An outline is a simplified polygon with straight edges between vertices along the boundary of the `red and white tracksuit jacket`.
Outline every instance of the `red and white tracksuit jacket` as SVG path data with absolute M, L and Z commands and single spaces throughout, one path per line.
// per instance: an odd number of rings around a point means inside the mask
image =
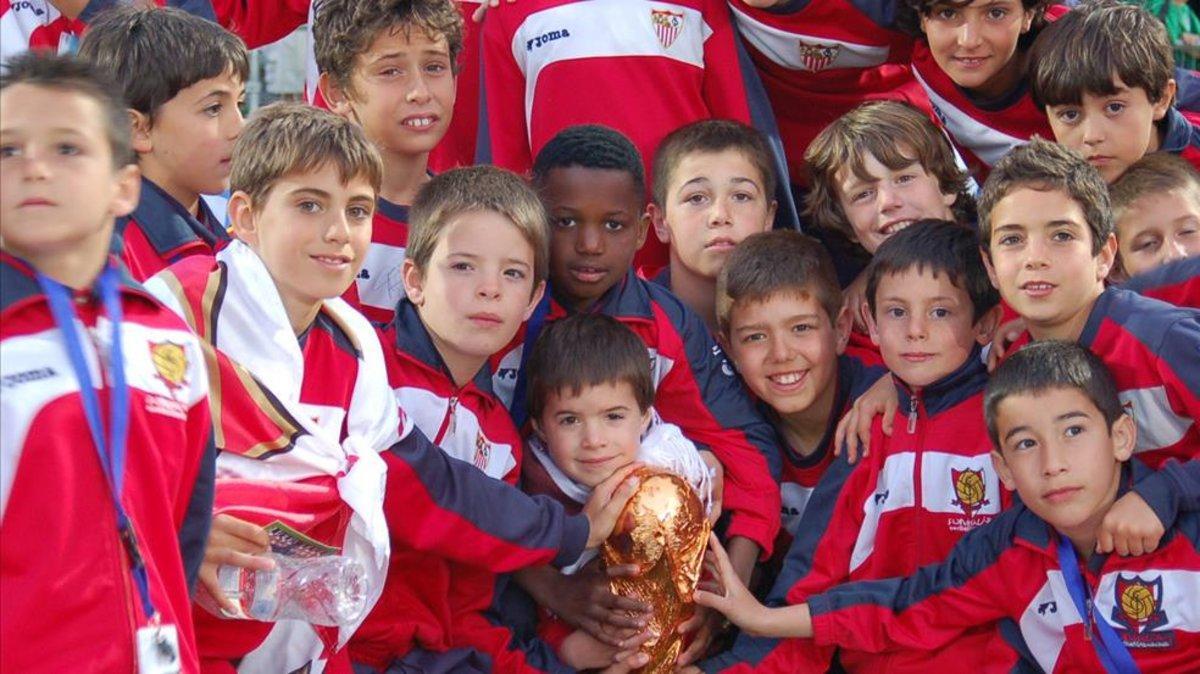
M 953 644 L 966 632 L 983 626 L 1002 636 L 1022 657 L 1014 671 L 1041 671 L 1057 673 L 1104 671 L 1093 645 L 1101 639 L 1094 625 L 1081 617 L 1065 583 L 1057 553 L 1058 533 L 1023 505 L 1019 504 L 966 535 L 941 563 L 924 566 L 908 577 L 846 584 L 809 598 L 815 642 L 877 652 L 894 648 L 936 652 Z M 1182 512 L 1166 523 L 1166 531 L 1156 550 L 1140 556 L 1094 555 L 1080 569 L 1089 594 L 1100 615 L 1118 634 L 1141 672 L 1194 672 L 1200 641 L 1200 513 Z M 1122 495 L 1133 481 L 1140 482 L 1149 472 L 1135 460 L 1124 469 Z M 954 671 L 968 671 L 961 663 Z
M 983 420 L 982 398 L 988 375 L 976 349 L 956 371 L 914 395 L 904 384 L 897 384 L 901 405 L 891 437 L 883 436 L 879 419 L 873 426 L 870 455 L 851 468 L 843 457 L 834 462 L 810 500 L 796 538 L 768 600 L 776 605 L 804 603 L 808 597 L 846 582 L 908 575 L 923 565 L 941 562 L 965 533 L 992 520 L 1008 502 L 990 459 L 991 443 Z M 924 649 L 894 649 L 884 653 L 857 651 L 851 643 L 839 652 L 840 663 L 849 672 L 926 672 L 939 665 L 950 671 L 1000 672 L 1009 669 L 1016 656 L 988 628 L 962 634 L 953 644 L 934 653 Z M 835 650 L 800 639 L 775 640 L 741 636 L 731 652 L 703 664 L 706 671 L 755 672 L 826 672 Z
M 30 266 L 5 252 L 0 255 L 0 468 L 0 667 L 5 672 L 136 671 L 135 631 L 147 623 L 131 573 L 130 560 L 118 534 L 114 504 L 82 407 L 79 386 L 62 337 Z M 200 342 L 179 319 L 125 275 L 119 293 L 124 316 L 121 338 L 130 400 L 126 464 L 121 502 L 132 523 L 147 568 L 151 600 L 163 623 L 177 626 L 182 672 L 199 671 L 190 604 L 188 577 L 194 578 L 203 557 L 211 514 L 213 456 L 206 370 Z M 93 339 L 80 339 L 100 398 L 102 424 L 108 433 L 110 395 L 106 365 L 95 345 L 111 341 L 111 324 L 94 292 L 76 294 L 75 313 Z

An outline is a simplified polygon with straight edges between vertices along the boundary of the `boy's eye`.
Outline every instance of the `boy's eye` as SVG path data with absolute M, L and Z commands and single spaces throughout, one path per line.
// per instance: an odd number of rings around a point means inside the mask
M 563 415 L 558 418 L 558 424 L 561 426 L 568 426 L 573 425 L 578 423 L 579 419 L 577 416 L 571 415 Z
M 372 211 L 366 207 L 358 206 L 352 206 L 347 211 L 351 218 L 356 219 L 366 219 L 372 217 Z
M 526 274 L 524 270 L 517 268 L 512 268 L 505 270 L 504 274 L 508 277 L 517 280 L 523 280 L 526 278 Z
M 0 158 L 7 158 L 17 156 L 20 152 L 19 148 L 15 145 L 11 144 L 6 144 L 4 145 L 0 145 Z
M 77 145 L 70 143 L 59 143 L 56 147 L 56 152 L 61 156 L 75 156 L 81 154 L 81 149 Z
M 951 7 L 944 7 L 936 10 L 933 15 L 936 18 L 940 20 L 947 21 L 954 19 L 958 14 L 958 10 Z
M 397 76 L 403 72 L 400 68 L 392 66 L 387 67 L 383 68 L 379 71 L 379 75 L 386 77 L 393 77 Z
M 606 419 L 609 421 L 621 421 L 625 419 L 626 415 L 621 412 L 610 412 L 606 414 Z
M 613 220 L 605 221 L 604 226 L 606 231 L 615 232 L 623 230 L 625 227 L 625 223 L 619 221 Z
M 1074 425 L 1067 427 L 1064 431 L 1064 435 L 1067 437 L 1075 437 L 1081 435 L 1085 430 L 1082 425 Z
M 741 343 L 749 343 L 765 341 L 766 337 L 765 333 L 758 332 L 743 335 L 741 339 Z
M 426 67 L 426 71 L 432 73 L 441 73 L 449 70 L 449 66 L 445 63 L 439 61 L 429 63 Z
M 1077 109 L 1069 108 L 1061 109 L 1054 113 L 1058 120 L 1065 124 L 1073 124 L 1079 121 L 1080 114 Z
M 203 112 L 207 115 L 211 117 L 215 117 L 219 115 L 223 108 L 223 104 L 219 103 L 215 103 L 204 108 Z
M 792 327 L 793 332 L 804 333 L 810 331 L 816 330 L 816 326 L 808 323 L 798 323 Z
M 687 196 L 684 200 L 684 203 L 695 205 L 699 205 L 707 202 L 707 196 L 701 193 L 698 193 Z
M 1020 236 L 1015 234 L 1009 234 L 999 237 L 996 243 L 1001 246 L 1010 246 L 1020 244 Z
M 1017 450 L 1021 450 L 1030 449 L 1036 446 L 1036 441 L 1031 438 L 1023 438 L 1017 440 L 1012 447 Z
M 559 218 L 555 218 L 553 223 L 556 227 L 563 228 L 570 228 L 576 226 L 576 221 L 574 218 L 564 217 Z
M 1126 105 L 1124 102 L 1113 101 L 1105 104 L 1105 112 L 1110 115 L 1116 115 L 1121 113 L 1125 109 Z
M 732 197 L 735 202 L 744 203 L 753 201 L 755 199 L 755 195 L 749 193 L 743 192 L 737 192 Z
M 931 310 L 930 315 L 935 318 L 944 318 L 948 317 L 952 314 L 948 309 L 939 307 Z
M 900 307 L 890 307 L 885 310 L 885 315 L 894 318 L 901 318 L 907 313 L 904 309 Z
M 1148 253 L 1157 251 L 1161 245 L 1161 239 L 1157 237 L 1145 237 L 1136 241 L 1133 247 L 1134 252 L 1144 252 Z
M 1009 13 L 1006 8 L 998 7 L 994 7 L 989 10 L 988 15 L 989 19 L 998 20 L 1005 18 Z
M 452 270 L 461 271 L 470 271 L 474 267 L 468 262 L 464 261 L 460 261 L 451 264 L 450 267 Z
M 896 182 L 900 184 L 906 184 L 910 183 L 915 180 L 916 180 L 917 176 L 913 174 L 902 174 L 896 178 Z
M 859 202 L 864 201 L 869 198 L 874 194 L 874 190 L 867 189 L 869 190 L 863 190 L 856 193 L 852 196 L 852 202 Z
M 323 210 L 321 206 L 318 202 L 310 200 L 305 200 L 298 203 L 297 207 L 301 212 L 310 214 L 314 213 L 318 213 Z
M 1067 242 L 1071 241 L 1075 239 L 1074 235 L 1070 232 L 1063 230 L 1055 232 L 1052 236 L 1052 240 L 1056 242 Z

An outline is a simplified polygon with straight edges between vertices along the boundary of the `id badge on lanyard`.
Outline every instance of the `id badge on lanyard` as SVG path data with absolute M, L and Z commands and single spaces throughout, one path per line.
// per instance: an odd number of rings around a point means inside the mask
M 101 407 L 76 321 L 70 289 L 39 273 L 37 280 L 48 300 L 53 318 L 64 340 L 72 369 L 77 379 L 86 420 L 106 479 L 116 516 L 118 535 L 128 554 L 131 573 L 148 623 L 137 630 L 136 641 L 139 674 L 173 674 L 182 670 L 176 626 L 163 624 L 151 600 L 147 569 L 141 553 L 134 527 L 121 502 L 126 455 L 130 404 L 129 388 L 126 381 L 121 337 L 122 309 L 120 301 L 120 278 L 115 266 L 108 264 L 99 276 L 97 285 L 111 329 L 111 344 L 108 358 L 110 385 L 110 417 L 107 437 L 101 418 Z

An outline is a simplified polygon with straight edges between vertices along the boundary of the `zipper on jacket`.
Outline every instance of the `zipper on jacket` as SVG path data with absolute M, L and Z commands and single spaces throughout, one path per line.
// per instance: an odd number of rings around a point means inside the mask
M 440 428 L 433 442 L 439 446 L 447 434 L 454 434 L 456 426 L 456 410 L 459 398 L 457 393 L 450 396 L 448 400 L 448 406 L 446 415 L 443 420 Z
M 910 398 L 908 417 L 907 432 L 911 434 L 915 433 L 918 419 L 918 403 L 916 395 L 914 393 Z

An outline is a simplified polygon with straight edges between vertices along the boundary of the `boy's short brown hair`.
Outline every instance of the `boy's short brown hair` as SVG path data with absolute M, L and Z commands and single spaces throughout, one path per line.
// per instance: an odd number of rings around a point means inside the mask
M 896 15 L 896 27 L 915 37 L 922 37 L 921 17 L 930 17 L 940 7 L 951 7 L 959 10 L 971 4 L 975 0 L 901 0 L 898 4 Z M 1018 41 L 1018 51 L 1027 48 L 1031 39 L 1045 23 L 1045 9 L 1051 4 L 1051 0 L 1020 0 L 1024 12 L 1035 12 L 1031 26 L 1031 30 L 1021 35 Z
M 248 194 L 255 210 L 262 207 L 276 181 L 289 174 L 314 171 L 328 163 L 336 166 L 343 185 L 356 177 L 365 177 L 377 195 L 380 190 L 383 170 L 382 161 L 376 149 L 357 125 L 329 112 L 299 103 L 275 103 L 261 109 L 252 116 L 236 141 L 231 168 L 231 189 Z
M 1057 144 L 1036 137 L 1027 144 L 1014 149 L 994 166 L 983 188 L 978 206 L 980 242 L 984 251 L 990 251 L 991 215 L 997 203 L 1016 189 L 1028 188 L 1040 191 L 1061 191 L 1081 206 L 1093 239 L 1091 248 L 1093 256 L 1098 254 L 1112 233 L 1114 227 L 1108 189 L 1097 170 L 1074 151 Z
M 534 284 L 545 280 L 548 272 L 548 223 L 544 208 L 534 191 L 517 174 L 492 166 L 480 165 L 451 170 L 434 177 L 418 193 L 409 211 L 409 233 L 406 256 L 420 270 L 425 270 L 443 231 L 457 216 L 474 211 L 491 211 L 504 216 L 519 230 L 534 252 Z
M 136 157 L 132 148 L 131 131 L 126 105 L 119 90 L 106 73 L 93 65 L 70 56 L 62 56 L 46 52 L 32 51 L 17 56 L 8 61 L 0 72 L 0 91 L 9 87 L 22 84 L 50 89 L 67 93 L 78 93 L 95 101 L 100 108 L 106 137 L 110 147 L 114 169 L 136 163 Z
M 382 32 L 403 31 L 407 37 L 414 28 L 422 31 L 431 39 L 446 38 L 453 71 L 458 71 L 458 57 L 463 47 L 463 21 L 455 2 L 451 0 L 321 0 L 317 3 L 312 28 L 315 57 L 320 72 L 327 73 L 339 88 L 350 94 L 354 93 L 352 83 L 359 56 L 366 52 Z
M 1200 205 L 1200 173 L 1187 161 L 1176 155 L 1165 152 L 1150 153 L 1133 164 L 1109 188 L 1110 198 L 1115 221 L 1119 221 L 1129 207 L 1143 196 L 1176 191 L 1185 191 Z
M 1030 89 L 1034 102 L 1040 107 L 1081 104 L 1084 93 L 1100 96 L 1114 95 L 1117 91 L 1115 80 L 1119 78 L 1126 87 L 1143 89 L 1152 104 L 1162 99 L 1169 81 L 1174 77 L 1174 61 L 1171 43 L 1163 23 L 1142 6 L 1109 0 L 1090 0 L 1079 5 L 1043 29 L 1029 51 Z
M 528 383 L 528 408 L 531 419 L 539 418 L 551 393 L 567 392 L 577 395 L 586 387 L 625 382 L 631 386 L 640 412 L 645 412 L 653 404 L 655 392 L 650 360 L 644 343 L 632 330 L 614 318 L 603 314 L 585 313 L 570 316 L 548 324 L 534 345 L 527 363 Z
M 728 337 L 730 326 L 730 319 L 734 306 L 762 301 L 778 293 L 793 293 L 814 298 L 826 312 L 831 324 L 835 322 L 842 306 L 843 298 L 832 260 L 823 246 L 813 238 L 790 230 L 773 230 L 752 235 L 741 242 L 729 256 L 718 278 L 716 288 L 716 314 L 720 331 Z
M 670 182 L 681 161 L 688 155 L 704 153 L 717 153 L 729 150 L 739 150 L 759 173 L 764 196 L 769 200 L 774 198 L 777 180 L 770 150 L 762 134 L 752 127 L 733 120 L 709 119 L 686 125 L 672 132 L 660 144 L 655 153 L 653 168 L 653 200 L 660 208 L 665 206 Z
M 838 199 L 838 174 L 847 168 L 863 180 L 869 179 L 865 169 L 864 154 L 868 152 L 889 169 L 899 170 L 916 162 L 937 179 L 940 192 L 958 195 L 952 207 L 958 221 L 969 221 L 974 213 L 974 201 L 968 190 L 968 175 L 957 163 L 954 151 L 946 137 L 925 114 L 906 104 L 893 101 L 876 101 L 863 104 L 834 121 L 815 138 L 805 153 L 804 159 L 809 178 L 810 190 L 805 199 L 805 215 L 814 226 L 837 230 L 852 236 L 853 231 Z
M 95 64 L 117 82 L 129 107 L 153 120 L 160 107 L 178 95 L 180 91 L 197 83 L 230 72 L 243 84 L 249 76 L 249 56 L 241 39 L 213 22 L 172 7 L 146 7 L 127 5 L 104 10 L 90 22 L 79 46 L 79 58 Z

